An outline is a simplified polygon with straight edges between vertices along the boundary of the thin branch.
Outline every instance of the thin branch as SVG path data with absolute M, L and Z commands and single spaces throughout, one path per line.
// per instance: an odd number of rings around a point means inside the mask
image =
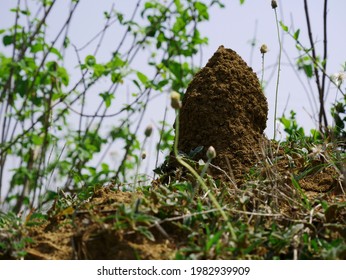
M 324 105 L 324 94 L 323 90 L 321 86 L 319 73 L 317 65 L 317 58 L 314 41 L 313 42 L 312 30 L 309 13 L 307 0 L 304 0 L 304 8 L 308 31 L 308 35 L 312 52 L 312 56 L 314 64 L 314 70 L 316 83 L 319 94 L 320 109 L 319 114 L 319 127 L 320 131 L 323 131 L 323 120 L 324 122 L 324 126 L 327 126 L 327 120 Z

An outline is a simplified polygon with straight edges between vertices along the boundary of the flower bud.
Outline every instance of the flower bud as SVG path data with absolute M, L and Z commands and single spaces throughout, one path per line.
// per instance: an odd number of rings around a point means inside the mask
M 277 6 L 277 1 L 276 0 L 272 0 L 271 3 L 272 8 L 275 9 L 276 9 L 278 5 Z
M 267 53 L 268 52 L 268 48 L 266 44 L 263 44 L 260 48 L 260 52 L 263 54 Z
M 177 110 L 181 108 L 182 104 L 181 105 L 180 94 L 178 92 L 174 91 L 171 94 L 171 104 L 172 108 L 176 109 Z
M 216 157 L 216 152 L 214 147 L 212 146 L 211 145 L 208 149 L 206 154 L 208 159 L 210 160 Z
M 150 137 L 152 133 L 153 129 L 153 127 L 150 123 L 146 128 L 144 133 L 146 137 Z

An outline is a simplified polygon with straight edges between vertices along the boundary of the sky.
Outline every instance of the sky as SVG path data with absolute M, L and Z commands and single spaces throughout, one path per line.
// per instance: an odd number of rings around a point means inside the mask
M 209 45 L 203 48 L 202 65 L 203 67 L 220 45 L 233 49 L 250 65 L 260 78 L 262 58 L 259 49 L 262 44 L 267 44 L 269 51 L 265 56 L 265 65 L 264 80 L 270 82 L 266 85 L 265 92 L 269 106 L 269 110 L 267 128 L 265 132 L 269 139 L 273 137 L 274 106 L 277 69 L 276 67 L 279 49 L 274 11 L 271 7 L 270 0 L 245 0 L 244 4 L 240 5 L 239 0 L 223 0 L 226 6 L 223 10 L 214 6 L 210 11 L 210 20 L 199 27 L 202 35 L 209 38 Z M 290 61 L 294 64 L 299 55 L 295 47 L 294 41 L 288 36 L 281 32 L 283 46 L 282 61 L 278 97 L 278 118 L 284 113 L 288 115 L 290 110 L 294 110 L 297 114 L 298 123 L 306 129 L 317 128 L 316 119 L 316 106 L 313 99 L 317 102 L 315 85 L 313 80 L 308 81 L 303 74 L 290 65 Z M 137 1 L 133 0 L 97 0 L 82 0 L 72 21 L 69 37 L 73 39 L 73 44 L 80 48 L 104 27 L 104 11 L 108 11 L 113 4 L 116 9 L 127 14 L 131 14 Z M 346 38 L 343 30 L 346 25 L 346 1 L 328 1 L 328 56 L 327 73 L 332 74 L 340 71 L 342 65 L 346 60 Z M 300 28 L 300 39 L 303 45 L 309 46 L 304 13 L 303 0 L 278 1 L 278 18 L 293 31 Z M 318 53 L 322 54 L 323 40 L 323 0 L 308 0 L 313 32 L 313 37 L 316 43 Z M 68 13 L 70 1 L 58 0 L 53 12 L 48 19 L 48 36 L 54 37 Z M 165 106 L 169 103 L 168 94 L 163 94 L 152 102 L 144 118 L 143 131 L 147 124 L 152 123 L 156 125 L 163 117 Z M 107 33 L 97 57 L 100 61 L 108 59 L 119 41 L 122 30 L 114 28 Z M 8 0 L 0 0 L 0 29 L 13 25 L 13 14 L 8 11 L 18 1 Z M 66 54 L 65 66 L 72 75 L 76 70 L 76 53 L 70 52 Z M 330 85 L 330 89 L 326 103 L 327 109 L 335 99 L 336 86 Z M 141 71 L 146 72 L 147 57 L 141 56 L 135 62 Z M 173 109 L 168 110 L 168 122 L 173 124 L 175 116 Z M 81 52 L 82 57 L 93 51 L 88 48 Z M 92 101 L 88 110 L 93 113 L 95 107 Z M 9 52 L 1 44 L 0 52 Z M 154 136 L 153 144 L 158 140 L 158 132 Z M 250 45 L 252 41 L 256 42 L 254 48 Z M 35 1 L 27 0 L 32 6 Z M 297 73 L 304 85 L 298 80 Z M 149 161 L 154 162 L 152 157 Z

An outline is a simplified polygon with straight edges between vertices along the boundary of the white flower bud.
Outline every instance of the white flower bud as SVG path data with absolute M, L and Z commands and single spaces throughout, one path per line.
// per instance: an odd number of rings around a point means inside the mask
M 210 160 L 216 157 L 216 152 L 214 147 L 212 146 L 211 145 L 208 149 L 206 154 L 208 159 Z
M 171 94 L 171 105 L 175 110 L 176 108 L 176 110 L 181 108 L 182 104 L 181 105 L 180 94 L 178 92 L 174 91 Z

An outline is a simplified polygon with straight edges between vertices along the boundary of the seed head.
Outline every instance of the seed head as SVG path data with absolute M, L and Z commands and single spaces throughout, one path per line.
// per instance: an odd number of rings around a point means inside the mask
M 172 91 L 171 96 L 171 106 L 175 109 L 177 110 L 181 108 L 182 104 L 181 105 L 180 94 L 178 92 L 174 91 Z
M 340 87 L 343 82 L 346 78 L 346 72 L 340 72 L 333 74 L 331 77 L 331 78 L 337 86 L 338 87 Z
M 212 146 L 211 145 L 208 149 L 206 154 L 208 159 L 210 160 L 216 157 L 216 152 L 214 147 Z
M 146 128 L 144 133 L 146 137 L 150 137 L 152 133 L 153 129 L 153 127 L 150 123 Z
M 272 0 L 271 3 L 272 8 L 275 9 L 278 7 L 277 2 L 276 0 Z
M 266 44 L 263 44 L 260 48 L 260 52 L 263 54 L 267 53 L 268 52 L 268 48 Z

